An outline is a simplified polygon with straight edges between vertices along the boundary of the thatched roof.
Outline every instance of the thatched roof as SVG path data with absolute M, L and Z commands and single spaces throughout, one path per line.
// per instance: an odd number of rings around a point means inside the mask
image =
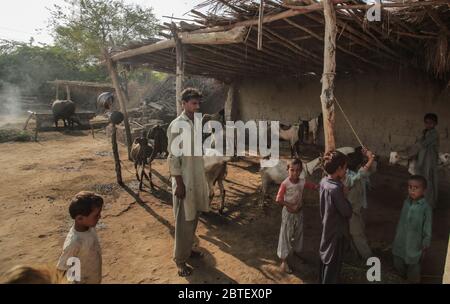
M 258 23 L 261 0 L 208 0 L 190 12 L 191 23 L 182 22 L 177 25 L 178 35 L 183 43 L 185 55 L 185 70 L 186 74 L 210 76 L 221 79 L 228 79 L 244 75 L 248 76 L 279 75 L 299 77 L 306 75 L 321 75 L 323 68 L 323 53 L 324 19 L 321 1 L 307 0 L 264 0 L 262 35 L 262 49 L 258 51 Z M 383 1 L 381 22 L 369 22 L 366 17 L 366 11 L 370 6 L 363 1 L 334 0 L 337 20 L 337 73 L 362 73 L 375 70 L 390 70 L 396 67 L 412 67 L 426 71 L 438 79 L 449 79 L 450 71 L 450 2 L 446 0 L 405 1 L 401 0 Z M 176 62 L 175 49 L 175 40 L 171 38 L 169 24 L 165 24 L 167 30 L 162 34 L 168 39 L 144 45 L 135 44 L 114 54 L 113 59 L 120 63 L 133 66 L 145 65 L 162 72 L 175 73 Z M 199 9 L 207 9 L 202 13 Z

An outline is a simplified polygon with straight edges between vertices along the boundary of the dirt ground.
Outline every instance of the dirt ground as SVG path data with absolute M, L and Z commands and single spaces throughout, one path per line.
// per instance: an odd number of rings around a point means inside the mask
M 316 193 L 308 193 L 306 197 L 305 216 L 305 264 L 296 258 L 291 259 L 295 271 L 291 276 L 280 271 L 276 250 L 280 225 L 281 209 L 273 203 L 263 208 L 258 206 L 260 180 L 257 159 L 250 158 L 230 163 L 228 176 L 225 183 L 227 194 L 225 214 L 219 215 L 214 206 L 210 213 L 202 215 L 199 224 L 198 235 L 199 247 L 207 254 L 202 261 L 191 261 L 196 270 L 190 278 L 179 278 L 172 257 L 174 221 L 171 205 L 171 191 L 168 181 L 168 172 L 165 160 L 155 160 L 153 167 L 153 179 L 158 188 L 153 194 L 148 191 L 138 193 L 132 164 L 126 160 L 126 150 L 121 146 L 121 156 L 123 160 L 123 176 L 128 188 L 122 189 L 116 185 L 110 142 L 101 131 L 97 131 L 95 140 L 87 131 L 63 131 L 57 132 L 41 133 L 39 143 L 10 143 L 0 144 L 0 223 L 0 274 L 17 264 L 55 264 L 60 254 L 65 237 L 72 223 L 68 211 L 68 200 L 80 190 L 92 190 L 102 194 L 106 202 L 98 228 L 103 254 L 103 283 L 316 283 L 318 275 L 318 251 L 321 229 Z M 399 179 L 403 175 L 393 169 L 381 167 L 373 182 L 375 188 L 369 194 L 369 208 L 365 216 L 367 220 L 367 234 L 374 251 L 382 260 L 382 283 L 403 283 L 392 271 L 390 247 L 404 196 L 404 189 L 391 181 L 393 177 Z M 435 212 L 432 246 L 423 266 L 423 282 L 440 283 L 444 267 L 449 231 L 449 210 L 448 205 Z M 343 271 L 344 283 L 367 283 L 366 276 L 367 265 L 348 260 Z

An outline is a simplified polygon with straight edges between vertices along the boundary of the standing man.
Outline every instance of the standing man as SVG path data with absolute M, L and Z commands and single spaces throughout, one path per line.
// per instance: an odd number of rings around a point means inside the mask
M 193 269 L 187 265 L 188 258 L 203 257 L 202 253 L 193 249 L 195 232 L 197 227 L 199 212 L 205 212 L 209 211 L 208 188 L 204 170 L 204 162 L 202 156 L 194 156 L 194 114 L 199 112 L 202 95 L 198 90 L 191 88 L 187 88 L 182 93 L 182 104 L 184 111 L 170 125 L 167 132 L 169 154 L 168 158 L 169 170 L 172 178 L 173 207 L 175 219 L 175 231 L 174 260 L 178 269 L 178 275 L 184 277 L 191 275 Z M 190 140 L 190 152 L 185 150 L 180 153 L 183 148 L 183 144 L 189 144 L 180 140 L 182 138 Z M 188 134 L 181 134 L 187 130 L 185 127 L 190 126 Z

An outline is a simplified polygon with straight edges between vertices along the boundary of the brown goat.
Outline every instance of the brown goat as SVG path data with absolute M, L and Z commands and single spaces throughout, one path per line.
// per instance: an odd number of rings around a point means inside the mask
M 154 150 L 152 146 L 148 142 L 147 138 L 143 137 L 137 137 L 134 142 L 131 149 L 131 158 L 133 159 L 136 173 L 136 177 L 139 182 L 140 180 L 139 190 L 142 190 L 143 180 L 144 175 L 149 181 L 151 188 L 154 189 L 154 186 L 152 182 L 151 164 L 155 156 Z M 145 167 L 148 163 L 149 167 L 149 175 L 147 175 L 145 171 Z M 141 172 L 139 177 L 138 168 L 140 166 L 142 167 Z

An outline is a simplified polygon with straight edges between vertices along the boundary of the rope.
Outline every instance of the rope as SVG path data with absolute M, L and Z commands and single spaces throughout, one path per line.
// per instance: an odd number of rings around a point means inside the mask
M 337 99 L 338 98 L 334 98 L 336 103 L 341 111 L 344 117 L 352 131 L 360 145 L 364 148 L 366 148 L 364 144 L 362 142 L 357 133 L 353 127 L 349 119 L 344 111 L 341 106 Z

